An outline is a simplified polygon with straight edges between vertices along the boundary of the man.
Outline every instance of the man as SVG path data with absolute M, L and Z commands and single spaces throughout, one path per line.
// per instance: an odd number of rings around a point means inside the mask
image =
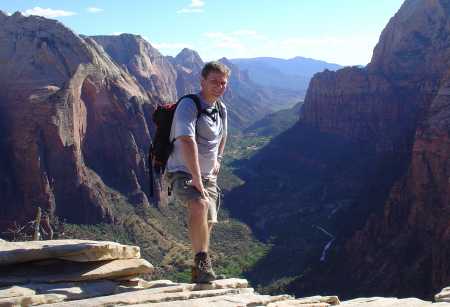
M 202 90 L 195 95 L 199 98 L 202 110 L 206 108 L 208 112 L 202 112 L 201 116 L 197 119 L 198 110 L 194 101 L 189 98 L 182 99 L 176 109 L 172 125 L 170 139 L 176 139 L 172 152 L 167 163 L 165 180 L 177 200 L 189 208 L 188 229 L 192 250 L 194 257 L 194 265 L 191 272 L 191 282 L 207 283 L 220 277 L 215 276 L 208 253 L 210 233 L 212 225 L 217 222 L 217 216 L 220 204 L 219 194 L 217 184 L 217 175 L 219 171 L 223 152 L 225 146 L 227 130 L 227 124 L 226 107 L 217 100 L 225 91 L 231 71 L 222 63 L 215 61 L 206 64 L 201 73 L 201 80 Z

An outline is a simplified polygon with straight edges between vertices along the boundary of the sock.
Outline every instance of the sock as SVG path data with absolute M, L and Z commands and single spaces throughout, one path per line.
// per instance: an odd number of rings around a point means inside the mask
M 203 251 L 195 254 L 195 258 L 200 258 L 198 259 L 205 258 L 207 254 L 207 251 Z

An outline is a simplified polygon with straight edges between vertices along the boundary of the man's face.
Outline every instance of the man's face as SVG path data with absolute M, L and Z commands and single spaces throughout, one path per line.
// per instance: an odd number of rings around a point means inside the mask
M 214 103 L 224 92 L 226 88 L 228 80 L 225 75 L 218 71 L 211 71 L 205 80 L 201 75 L 201 81 L 202 89 L 201 94 L 204 99 L 210 103 Z

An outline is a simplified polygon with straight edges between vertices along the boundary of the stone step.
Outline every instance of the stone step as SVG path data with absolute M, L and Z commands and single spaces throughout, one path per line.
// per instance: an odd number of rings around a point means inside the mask
M 0 286 L 6 286 L 33 283 L 49 283 L 72 282 L 88 281 L 106 279 L 117 279 L 121 277 L 126 277 L 129 279 L 138 276 L 142 273 L 148 273 L 152 271 L 153 267 L 150 263 L 143 259 L 127 259 L 123 260 L 98 261 L 94 262 L 69 262 L 58 260 L 52 260 L 40 262 L 18 264 L 1 267 L 0 276 Z
M 142 290 L 125 293 L 89 299 L 66 302 L 48 305 L 40 305 L 43 307 L 47 307 L 51 306 L 56 307 L 74 307 L 78 306 L 93 307 L 99 307 L 121 305 L 132 305 L 154 303 L 158 303 L 168 301 L 182 301 L 207 297 L 218 297 L 231 294 L 252 293 L 254 289 L 250 288 L 240 289 L 242 288 L 228 289 L 207 290 L 193 291 L 182 291 L 184 290 L 183 286 L 173 286 L 172 289 L 164 289 L 168 292 L 154 291 L 159 290 L 163 288 Z
M 0 299 L 7 298 L 51 294 L 57 294 L 65 296 L 67 300 L 72 300 L 83 299 L 106 295 L 116 294 L 118 290 L 118 286 L 114 283 L 110 281 L 103 282 L 78 285 L 60 284 L 31 284 L 20 286 L 15 286 L 0 288 Z
M 56 259 L 68 260 L 78 262 L 83 262 L 109 260 L 122 259 L 140 259 L 140 247 L 124 245 L 115 242 L 103 241 L 77 240 L 49 240 L 47 241 L 8 242 L 4 242 L 0 244 L 0 264 L 1 266 L 30 261 Z

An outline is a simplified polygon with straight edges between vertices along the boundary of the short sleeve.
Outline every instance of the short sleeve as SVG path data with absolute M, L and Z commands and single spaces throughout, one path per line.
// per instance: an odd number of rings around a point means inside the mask
M 194 101 L 189 98 L 185 98 L 180 101 L 175 112 L 171 132 L 171 138 L 178 138 L 183 135 L 195 137 L 195 124 L 197 117 L 197 108 Z

